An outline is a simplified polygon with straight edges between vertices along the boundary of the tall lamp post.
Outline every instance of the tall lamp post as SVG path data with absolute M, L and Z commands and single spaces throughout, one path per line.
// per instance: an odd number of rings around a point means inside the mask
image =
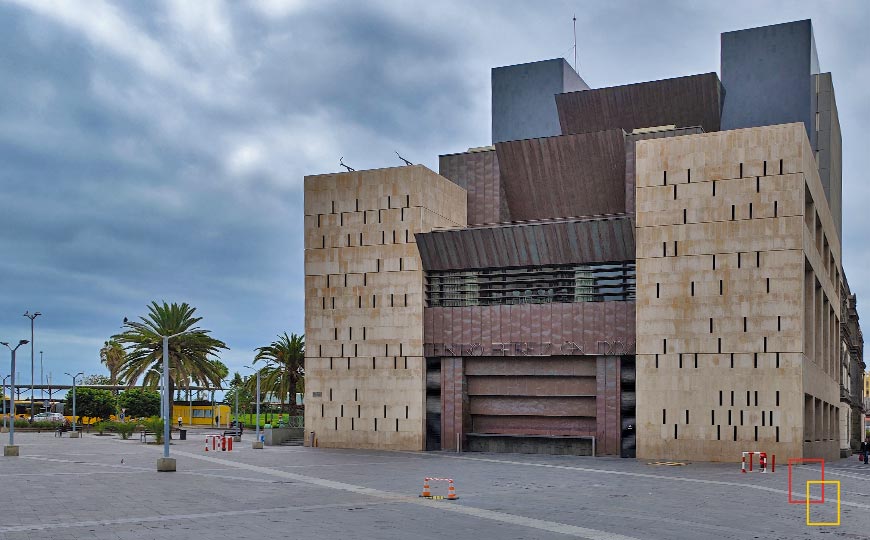
M 6 414 L 7 410 L 6 403 L 6 380 L 9 379 L 11 375 L 8 375 L 2 378 L 2 403 L 3 425 L 3 429 L 6 430 L 7 428 L 7 418 Z M 12 394 L 10 388 L 10 400 Z
M 30 420 L 32 423 L 35 412 L 34 397 L 34 390 L 35 386 L 34 381 L 35 366 L 34 355 L 34 319 L 41 315 L 40 311 L 31 314 L 27 310 L 23 316 L 29 318 L 31 323 L 31 338 L 30 342 L 31 346 L 31 386 L 30 409 Z
M 72 432 L 76 433 L 77 418 L 76 409 L 76 379 L 79 377 L 84 375 L 84 373 L 80 372 L 74 375 L 67 372 L 66 374 L 72 378 L 73 384 L 72 390 L 73 394 L 73 415 Z M 71 435 L 74 438 L 79 436 L 77 435 Z
M 253 449 L 263 449 L 263 444 L 260 438 L 260 392 L 261 380 L 260 373 L 262 368 L 256 370 L 256 432 L 255 430 L 256 439 L 252 446 Z M 255 368 L 250 366 L 244 366 L 245 368 L 254 370 Z
M 4 456 L 10 457 L 19 456 L 19 448 L 14 445 L 14 414 L 15 410 L 14 401 L 11 404 L 11 417 L 9 435 L 9 444 L 4 447 Z M 14 391 L 15 383 L 16 352 L 19 347 L 28 343 L 28 340 L 21 340 L 14 348 L 10 346 L 8 342 L 0 342 L 4 346 L 10 349 L 11 353 L 10 387 L 11 388 L 10 399 L 13 397 L 11 395 Z
M 45 393 L 44 382 L 43 357 L 43 351 L 40 351 L 40 374 L 41 394 L 41 398 L 44 402 Z
M 169 391 L 169 339 L 199 330 L 195 327 L 182 332 L 167 336 L 156 334 L 163 339 L 162 370 L 162 379 L 163 397 L 162 402 L 163 408 L 162 417 L 163 415 L 164 445 L 163 458 L 158 459 L 157 468 L 158 472 L 176 472 L 176 464 L 175 459 L 169 457 L 169 446 L 171 405 Z M 128 320 L 125 316 L 124 323 L 128 325 Z

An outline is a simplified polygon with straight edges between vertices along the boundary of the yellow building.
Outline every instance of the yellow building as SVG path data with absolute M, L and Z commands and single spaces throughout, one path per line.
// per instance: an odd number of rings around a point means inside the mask
M 179 417 L 182 419 L 182 424 L 186 426 L 227 426 L 232 420 L 232 412 L 229 406 L 221 404 L 215 404 L 213 407 L 210 403 L 202 405 L 194 403 L 191 407 L 187 404 L 174 403 L 172 407 L 172 419 L 173 425 L 177 425 Z
M 865 372 L 863 379 L 863 398 L 870 398 L 870 373 Z

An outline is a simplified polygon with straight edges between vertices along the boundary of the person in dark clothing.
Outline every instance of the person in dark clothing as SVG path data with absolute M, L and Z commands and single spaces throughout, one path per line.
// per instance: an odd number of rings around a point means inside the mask
M 868 463 L 868 454 L 870 454 L 870 437 L 866 437 L 868 438 L 863 442 L 861 444 L 860 450 L 863 456 L 863 460 L 865 465 L 869 464 Z

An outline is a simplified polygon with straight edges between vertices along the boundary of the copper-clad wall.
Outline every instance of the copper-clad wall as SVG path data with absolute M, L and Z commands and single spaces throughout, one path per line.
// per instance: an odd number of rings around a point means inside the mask
M 499 175 L 499 163 L 495 150 L 443 155 L 439 157 L 439 174 L 467 190 L 467 213 L 469 225 L 503 222 L 511 220 Z
M 679 127 L 702 126 L 706 132 L 720 131 L 721 107 L 724 92 L 716 73 L 703 74 L 621 86 L 557 94 L 556 101 L 562 133 L 567 134 L 586 133 L 619 128 L 630 133 L 633 129 L 668 125 L 675 125 Z
M 634 354 L 635 332 L 635 301 L 589 302 L 429 308 L 424 309 L 424 355 L 429 356 L 532 356 Z M 522 344 L 518 349 L 514 344 Z
M 501 179 L 512 221 L 625 213 L 625 148 L 623 130 L 616 130 L 506 142 L 496 144 Z
M 603 262 L 631 261 L 635 258 L 634 226 L 632 217 L 623 215 L 606 218 L 519 224 L 491 227 L 446 230 L 415 235 L 424 270 L 433 271 L 534 266 Z

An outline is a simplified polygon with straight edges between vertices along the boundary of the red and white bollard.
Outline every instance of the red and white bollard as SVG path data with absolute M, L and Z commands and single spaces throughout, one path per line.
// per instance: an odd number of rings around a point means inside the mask
M 231 436 L 229 437 L 227 437 L 227 451 L 232 451 L 233 447 L 233 437 Z
M 767 473 L 767 454 L 764 452 L 760 452 L 759 464 L 760 468 L 760 473 Z

